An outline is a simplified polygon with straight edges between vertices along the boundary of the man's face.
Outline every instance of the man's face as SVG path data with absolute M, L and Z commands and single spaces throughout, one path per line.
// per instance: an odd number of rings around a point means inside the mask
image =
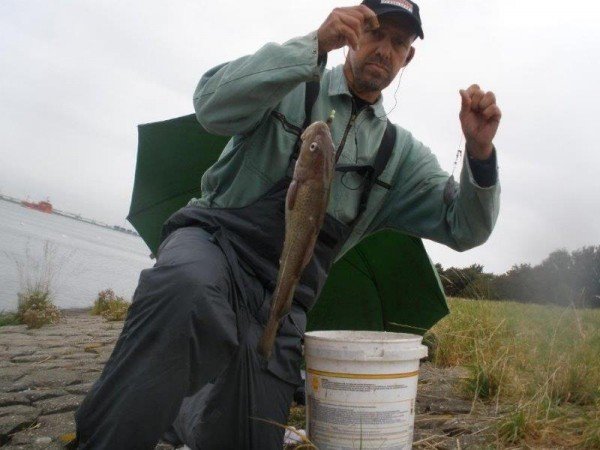
M 379 19 L 380 27 L 374 30 L 363 32 L 359 40 L 359 48 L 355 51 L 350 48 L 345 69 L 350 68 L 352 81 L 351 85 L 358 92 L 380 92 L 391 83 L 398 73 L 400 69 L 408 64 L 414 55 L 412 44 L 416 37 L 416 33 L 409 19 L 399 16 L 381 15 Z

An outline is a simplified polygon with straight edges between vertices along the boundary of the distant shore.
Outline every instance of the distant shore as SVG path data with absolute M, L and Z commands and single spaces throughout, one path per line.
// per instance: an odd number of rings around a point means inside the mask
M 52 211 L 48 213 L 65 217 L 82 222 L 87 223 L 108 229 L 139 237 L 139 234 L 134 230 L 126 228 L 121 226 L 115 225 L 110 225 L 101 221 L 93 219 L 83 217 L 79 214 L 73 213 L 52 208 Z M 9 196 L 4 195 L 0 193 L 0 199 L 5 201 L 23 206 L 23 200 Z

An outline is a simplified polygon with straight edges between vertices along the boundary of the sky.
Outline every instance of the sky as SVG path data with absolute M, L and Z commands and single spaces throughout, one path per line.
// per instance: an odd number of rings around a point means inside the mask
M 35 200 L 50 198 L 55 207 L 116 225 L 125 225 L 133 182 L 137 145 L 137 125 L 193 113 L 192 93 L 203 72 L 218 64 L 254 52 L 267 42 L 281 42 L 317 29 L 334 7 L 354 5 L 348 1 L 313 0 L 290 2 L 259 0 L 252 2 L 175 0 L 168 2 L 152 0 L 130 1 L 1 0 L 0 5 L 0 193 Z M 482 246 L 462 254 L 433 243 L 426 243 L 431 259 L 447 267 L 481 263 L 488 272 L 501 273 L 518 263 L 538 264 L 556 248 L 572 250 L 588 245 L 600 245 L 600 147 L 598 140 L 600 93 L 600 4 L 590 0 L 574 3 L 550 0 L 487 0 L 422 0 L 419 4 L 426 39 L 416 42 L 416 56 L 403 74 L 395 97 L 398 78 L 384 93 L 384 105 L 391 121 L 405 128 L 433 150 L 444 170 L 451 171 L 461 136 L 458 114 L 460 103 L 458 90 L 474 83 L 494 92 L 504 114 L 496 140 L 502 190 L 500 216 L 491 238 Z M 329 54 L 328 68 L 344 62 L 343 49 Z

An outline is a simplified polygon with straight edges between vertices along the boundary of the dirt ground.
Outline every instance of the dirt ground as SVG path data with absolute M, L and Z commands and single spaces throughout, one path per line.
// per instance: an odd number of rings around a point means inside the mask
M 64 443 L 72 439 L 74 431 L 73 413 L 101 371 L 111 352 L 123 322 L 106 322 L 102 318 L 90 316 L 87 310 L 64 311 L 65 316 L 61 323 L 36 330 L 27 330 L 25 326 L 0 326 L 0 446 L 4 449 L 64 449 Z M 414 438 L 414 449 L 452 449 L 493 447 L 494 433 L 493 425 L 494 417 L 500 412 L 497 407 L 483 405 L 462 399 L 458 392 L 459 381 L 466 375 L 462 369 L 439 369 L 426 362 L 421 367 Z M 295 408 L 295 416 L 302 416 L 302 408 Z

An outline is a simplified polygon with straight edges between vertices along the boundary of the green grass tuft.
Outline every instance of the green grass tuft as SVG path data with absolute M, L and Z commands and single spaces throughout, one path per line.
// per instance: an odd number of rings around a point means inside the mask
M 120 321 L 124 320 L 127 314 L 130 303 L 126 301 L 123 297 L 115 295 L 114 291 L 111 289 L 107 289 L 100 292 L 99 293 L 97 298 L 94 303 L 91 313 L 93 315 L 100 315 L 109 321 Z
M 0 327 L 5 326 L 15 325 L 19 325 L 20 323 L 17 314 L 12 312 L 6 312 L 2 311 L 1 313 L 0 311 Z
M 26 325 L 31 329 L 41 328 L 43 325 L 56 323 L 60 321 L 60 313 L 58 309 L 53 303 L 51 293 L 47 290 L 32 289 L 18 294 L 18 303 L 17 318 L 19 322 Z
M 464 380 L 463 393 L 472 399 L 506 406 L 515 405 L 512 412 L 499 417 L 497 428 L 499 445 L 521 445 L 549 448 L 563 447 L 600 448 L 600 419 L 598 411 L 600 402 L 600 310 L 590 310 L 476 300 L 449 299 L 452 313 L 433 328 L 424 338 L 430 350 L 430 360 L 440 367 L 464 366 L 470 369 L 470 375 Z

